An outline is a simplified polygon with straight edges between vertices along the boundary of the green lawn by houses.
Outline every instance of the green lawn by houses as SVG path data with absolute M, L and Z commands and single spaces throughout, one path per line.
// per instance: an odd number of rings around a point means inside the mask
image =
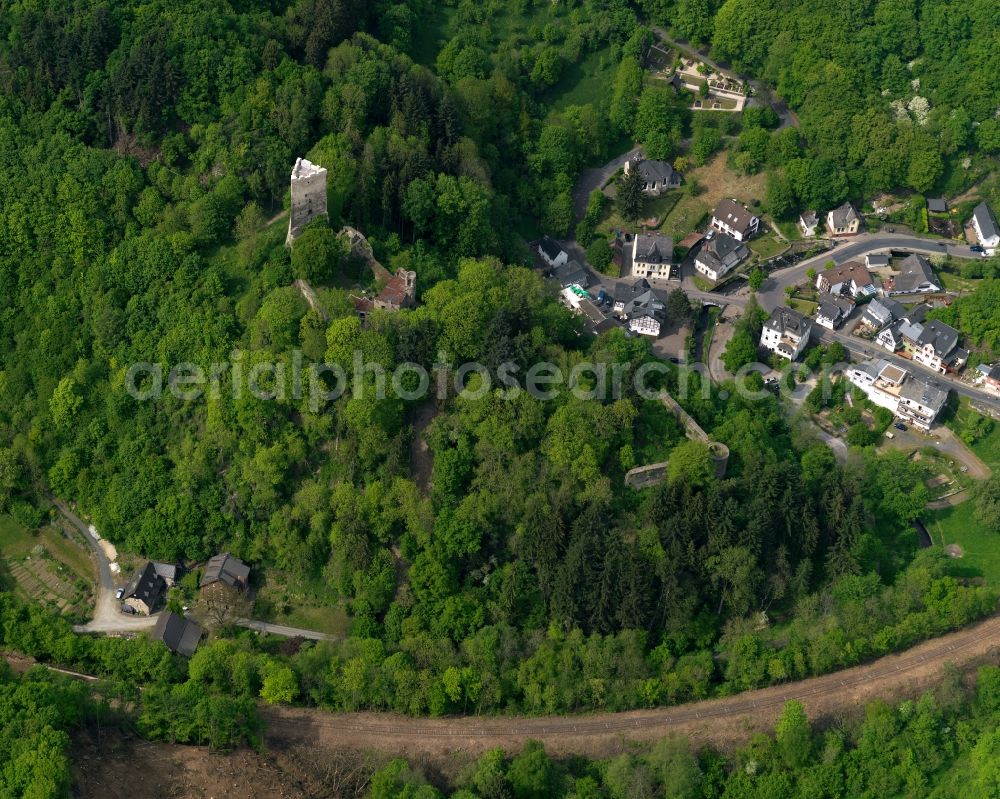
M 750 250 L 761 260 L 767 260 L 785 251 L 790 245 L 772 233 L 768 233 L 758 238 L 752 239 L 749 243 Z
M 988 420 L 992 422 L 987 433 L 976 438 L 970 446 L 970 450 L 992 469 L 1000 471 L 1000 420 Z M 948 427 L 960 437 L 963 431 L 983 424 L 984 417 L 969 406 L 969 402 L 966 398 L 962 398 L 957 411 L 953 417 L 946 422 Z
M 983 577 L 990 585 L 1000 587 L 1000 536 L 980 523 L 974 516 L 974 503 L 969 500 L 956 506 L 931 512 L 927 516 L 925 523 L 935 545 L 943 547 L 953 544 L 960 545 L 962 552 L 960 572 L 969 577 Z

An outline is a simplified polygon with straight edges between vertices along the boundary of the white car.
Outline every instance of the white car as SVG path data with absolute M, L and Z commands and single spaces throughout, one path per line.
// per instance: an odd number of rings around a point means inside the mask
M 120 600 L 123 596 L 124 590 L 123 588 L 119 588 L 116 592 L 115 597 L 116 600 Z

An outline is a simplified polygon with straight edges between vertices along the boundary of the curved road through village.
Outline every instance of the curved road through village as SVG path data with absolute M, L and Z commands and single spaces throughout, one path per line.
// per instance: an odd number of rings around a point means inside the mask
M 388 750 L 394 753 L 437 755 L 455 750 L 476 752 L 495 747 L 515 748 L 528 739 L 541 740 L 550 752 L 608 755 L 622 751 L 626 741 L 651 741 L 673 734 L 687 735 L 692 741 L 722 746 L 745 741 L 751 731 L 771 729 L 785 702 L 795 698 L 803 703 L 810 718 L 826 717 L 856 710 L 866 702 L 878 698 L 890 699 L 922 689 L 939 679 L 946 664 L 968 666 L 980 662 L 996 662 L 1000 651 L 1000 617 L 994 616 L 963 629 L 917 645 L 897 655 L 887 656 L 867 664 L 818 677 L 720 698 L 655 710 L 542 717 L 470 717 L 419 719 L 384 713 L 330 713 L 313 709 L 264 707 L 262 711 L 268 726 L 266 737 L 272 745 L 302 741 L 333 747 Z

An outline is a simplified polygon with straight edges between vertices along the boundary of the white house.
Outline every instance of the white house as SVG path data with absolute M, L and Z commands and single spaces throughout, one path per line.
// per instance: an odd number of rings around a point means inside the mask
M 819 221 L 816 211 L 812 210 L 808 210 L 799 215 L 799 226 L 804 237 L 811 237 L 815 236 Z
M 917 254 L 910 254 L 899 265 L 900 270 L 899 274 L 893 277 L 887 286 L 883 288 L 883 293 L 888 296 L 911 294 L 936 293 L 942 291 L 941 283 L 937 280 L 930 263 L 924 256 Z
M 892 299 L 874 299 L 866 306 L 860 322 L 872 331 L 878 332 L 896 320 L 904 318 L 906 314 L 904 306 Z
M 948 366 L 956 369 L 964 366 L 969 354 L 957 346 L 959 337 L 958 331 L 942 322 L 935 320 L 922 323 L 905 320 L 899 330 L 903 347 L 911 356 L 914 362 L 919 363 L 935 371 L 944 372 Z
M 1000 228 L 992 211 L 986 203 L 982 202 L 976 206 L 973 212 L 972 224 L 980 244 L 985 248 L 991 250 L 1000 246 Z
M 637 169 L 642 180 L 642 189 L 644 193 L 653 196 L 657 196 L 663 192 L 681 186 L 681 175 L 673 169 L 672 165 L 665 161 L 643 159 L 641 155 L 625 162 L 624 169 L 625 175 L 630 174 L 632 169 Z
M 841 324 L 851 313 L 855 305 L 853 301 L 845 297 L 830 295 L 821 298 L 817 311 L 816 320 L 817 324 L 832 331 Z
M 760 342 L 760 346 L 793 362 L 808 345 L 812 326 L 811 320 L 793 309 L 779 306 L 774 309 L 763 327 Z
M 718 204 L 713 212 L 711 224 L 713 228 L 730 236 L 740 242 L 746 241 L 758 233 L 760 220 L 746 208 L 734 200 L 725 199 Z
M 846 202 L 841 206 L 832 210 L 827 214 L 826 225 L 829 235 L 836 237 L 856 235 L 860 231 L 861 217 L 850 202 Z
M 888 409 L 917 428 L 927 431 L 947 402 L 947 391 L 938 385 L 912 375 L 906 370 L 883 359 L 853 365 L 847 372 L 848 380 L 863 391 L 872 403 Z
M 713 282 L 717 282 L 749 256 L 749 250 L 746 245 L 724 233 L 719 233 L 704 243 L 697 254 L 694 264 L 697 271 Z
M 872 276 L 860 262 L 850 261 L 825 270 L 817 275 L 816 287 L 819 291 L 834 294 L 840 294 L 857 298 L 863 296 L 873 296 L 877 291 Z
M 539 243 L 537 249 L 539 254 L 545 263 L 550 267 L 557 267 L 565 264 L 568 260 L 568 255 L 560 246 L 556 241 L 545 235 Z
M 673 242 L 672 238 L 658 234 L 637 234 L 633 241 L 633 261 L 632 272 L 634 276 L 656 281 L 665 281 L 670 279 L 673 254 Z

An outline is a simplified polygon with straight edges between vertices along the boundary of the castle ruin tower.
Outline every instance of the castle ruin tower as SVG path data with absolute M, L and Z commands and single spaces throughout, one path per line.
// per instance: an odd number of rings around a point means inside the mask
M 303 158 L 298 158 L 291 174 L 291 208 L 286 245 L 290 245 L 299 234 L 304 226 L 316 218 L 327 214 L 326 169 Z

